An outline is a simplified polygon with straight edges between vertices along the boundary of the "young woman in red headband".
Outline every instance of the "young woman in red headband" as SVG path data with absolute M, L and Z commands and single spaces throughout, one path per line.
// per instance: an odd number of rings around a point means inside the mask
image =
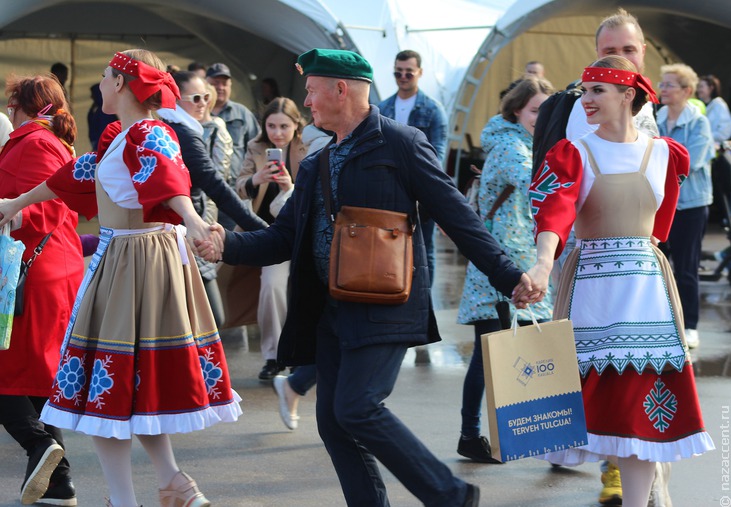
M 658 102 L 651 84 L 625 57 L 608 56 L 585 68 L 581 81 L 585 91 L 581 100 L 589 123 L 598 125 L 597 131 L 574 142 L 560 141 L 549 153 L 540 171 L 535 176 L 530 191 L 537 236 L 537 264 L 528 272 L 536 289 L 546 290 L 554 258 L 558 256 L 573 225 L 579 243 L 565 264 L 555 300 L 554 319 L 570 318 L 573 324 L 589 435 L 587 446 L 545 455 L 552 463 L 570 465 L 606 459 L 618 464 L 621 471 L 624 507 L 646 507 L 657 462 L 672 462 L 714 449 L 710 436 L 705 432 L 683 331 L 683 320 L 677 290 L 668 262 L 655 245 L 667 237 L 673 218 L 681 181 L 688 175 L 689 161 L 687 150 L 669 138 L 651 139 L 634 127 L 633 117 L 649 99 Z
M 0 226 L 30 204 L 60 197 L 73 209 L 89 217 L 99 214 L 101 239 L 79 291 L 64 342 L 60 365 L 48 403 L 40 416 L 46 424 L 91 434 L 110 492 L 109 506 L 126 507 L 138 506 L 132 485 L 131 436 L 136 435 L 149 455 L 156 470 L 162 506 L 210 506 L 192 478 L 178 469 L 168 435 L 202 429 L 221 421 L 236 421 L 241 412 L 238 395 L 231 389 L 225 356 L 192 252 L 184 237 L 201 240 L 211 237 L 209 227 L 195 211 L 190 199 L 190 177 L 182 160 L 176 136 L 165 123 L 152 119 L 152 111 L 162 107 L 175 107 L 178 89 L 162 62 L 147 50 L 130 50 L 114 55 L 100 82 L 104 111 L 120 118 L 103 132 L 97 153 L 89 153 L 67 163 L 43 184 L 13 200 L 0 201 Z

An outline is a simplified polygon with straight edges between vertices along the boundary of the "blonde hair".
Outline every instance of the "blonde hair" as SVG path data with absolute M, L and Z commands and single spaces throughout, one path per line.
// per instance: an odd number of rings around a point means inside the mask
M 679 84 L 684 88 L 690 88 L 692 93 L 694 95 L 699 81 L 698 74 L 688 65 L 680 63 L 674 63 L 676 64 L 663 65 L 660 69 L 661 75 L 669 74 L 673 74 L 677 76 Z
M 620 8 L 616 13 L 605 18 L 600 24 L 595 35 L 595 44 L 598 48 L 598 39 L 602 30 L 605 29 L 614 29 L 626 25 L 631 25 L 635 27 L 641 43 L 645 43 L 644 35 L 642 30 L 636 17 L 630 14 L 625 9 Z
M 206 90 L 211 96 L 207 104 L 207 109 L 209 114 L 212 114 L 218 97 L 216 90 L 211 84 L 204 80 Z
M 167 67 L 160 58 L 150 51 L 142 49 L 131 49 L 120 52 L 133 59 L 138 60 L 159 70 L 165 72 Z M 141 103 L 144 107 L 150 110 L 156 110 L 160 108 L 162 104 L 162 93 L 158 91 Z M 116 69 L 112 69 L 112 76 L 123 75 L 125 84 L 138 78 Z

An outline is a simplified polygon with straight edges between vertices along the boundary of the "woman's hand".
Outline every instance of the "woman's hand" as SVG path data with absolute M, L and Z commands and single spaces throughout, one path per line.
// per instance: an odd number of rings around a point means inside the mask
M 275 175 L 274 176 L 274 180 L 278 185 L 281 192 L 286 192 L 290 190 L 294 185 L 291 177 L 288 171 L 282 165 L 282 171 Z
M 20 206 L 17 199 L 0 199 L 0 227 L 13 220 L 15 224 L 20 223 L 20 219 L 18 217 L 22 210 L 22 206 Z M 16 227 L 11 227 L 12 228 L 18 228 Z
M 276 177 L 283 173 L 287 172 L 283 164 L 272 161 L 266 163 L 263 167 L 259 167 L 256 172 L 252 177 L 252 183 L 256 186 L 273 182 L 277 183 Z

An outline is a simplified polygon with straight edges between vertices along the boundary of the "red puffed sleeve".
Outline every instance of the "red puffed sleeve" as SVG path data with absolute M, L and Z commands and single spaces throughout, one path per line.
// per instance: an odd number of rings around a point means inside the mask
M 121 123 L 117 121 L 107 126 L 100 137 L 97 152 L 88 152 L 60 167 L 46 182 L 48 187 L 73 210 L 83 215 L 88 219 L 92 218 L 98 213 L 96 197 L 95 178 L 97 162 L 103 155 L 113 140 L 121 131 Z
M 557 259 L 561 253 L 576 217 L 576 202 L 579 196 L 580 182 L 583 171 L 583 166 L 580 154 L 571 142 L 565 139 L 559 142 L 549 151 L 541 168 L 534 177 L 530 187 L 529 194 L 535 225 L 535 236 L 544 231 L 552 231 L 558 235 L 560 241 L 555 254 Z
M 155 120 L 149 120 L 134 124 L 126 135 L 126 143 L 123 158 L 132 178 L 133 184 L 139 196 L 139 201 L 143 208 L 143 217 L 146 222 L 164 222 L 176 224 L 181 222 L 181 217 L 165 204 L 170 198 L 181 195 L 190 196 L 191 181 L 188 171 L 183 162 L 177 136 L 165 123 Z
M 690 157 L 688 151 L 683 145 L 668 137 L 662 137 L 661 139 L 667 142 L 669 150 L 668 165 L 665 183 L 665 193 L 664 198 L 655 216 L 655 221 L 652 235 L 662 241 L 666 241 L 673 221 L 679 196 L 680 186 L 689 175 Z

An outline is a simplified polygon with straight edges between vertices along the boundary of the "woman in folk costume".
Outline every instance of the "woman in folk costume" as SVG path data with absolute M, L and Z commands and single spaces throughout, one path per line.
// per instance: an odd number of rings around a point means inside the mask
M 203 429 L 221 421 L 236 421 L 241 412 L 238 396 L 231 388 L 223 350 L 192 252 L 184 240 L 185 228 L 175 225 L 184 220 L 188 237 L 198 241 L 210 236 L 208 225 L 196 213 L 189 198 L 190 180 L 174 133 L 163 123 L 151 118 L 152 109 L 174 106 L 179 90 L 156 55 L 144 50 L 130 50 L 114 55 L 100 82 L 104 111 L 121 119 L 104 130 L 97 153 L 90 153 L 66 164 L 43 184 L 13 200 L 0 202 L 0 226 L 27 205 L 57 197 L 88 217 L 99 214 L 101 241 L 80 288 L 63 346 L 61 360 L 50 399 L 40 416 L 45 423 L 91 434 L 110 492 L 109 506 L 136 507 L 131 465 L 131 436 L 136 434 L 156 468 L 162 506 L 210 506 L 192 479 L 177 468 L 168 434 Z
M 688 175 L 689 161 L 687 151 L 671 139 L 651 139 L 635 129 L 632 119 L 649 97 L 654 102 L 658 101 L 650 84 L 626 58 L 609 55 L 586 68 L 581 79 L 585 92 L 581 100 L 589 123 L 599 125 L 598 130 L 574 142 L 560 141 L 549 153 L 541 170 L 536 174 L 530 190 L 537 235 L 537 263 L 529 272 L 536 290 L 546 290 L 554 258 L 559 255 L 573 224 L 579 243 L 568 258 L 556 295 L 554 318 L 569 318 L 573 321 L 589 437 L 587 446 L 545 455 L 553 463 L 569 465 L 605 459 L 616 462 L 621 470 L 624 506 L 646 507 L 657 462 L 673 462 L 712 450 L 714 445 L 704 428 L 683 331 L 683 317 L 671 268 L 654 243 L 666 239 L 672 222 L 681 182 Z

